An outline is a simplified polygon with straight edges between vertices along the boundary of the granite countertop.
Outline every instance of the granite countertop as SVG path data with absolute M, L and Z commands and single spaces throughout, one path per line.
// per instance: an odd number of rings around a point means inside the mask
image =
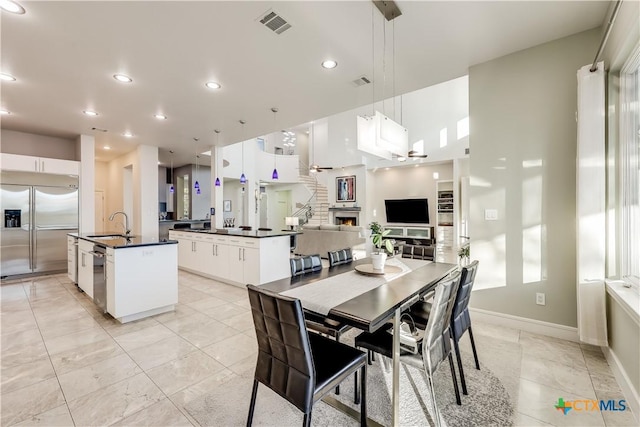
M 123 248 L 172 244 L 177 244 L 178 242 L 174 240 L 168 240 L 164 239 L 160 240 L 156 237 L 132 235 L 127 237 L 118 232 L 104 232 L 100 233 L 68 233 L 68 235 L 92 242 L 97 245 L 107 248 L 111 248 L 116 249 Z
M 203 234 L 227 235 L 231 236 L 255 238 L 265 238 L 283 236 L 288 236 L 300 234 L 298 231 L 261 231 L 255 230 L 249 231 L 245 231 L 234 229 L 178 229 L 173 231 L 186 232 L 190 232 Z
M 158 221 L 162 223 L 169 222 L 185 223 L 204 222 L 209 222 L 212 220 L 208 219 L 196 219 L 190 220 L 192 219 L 187 220 L 181 219 L 183 220 L 164 219 L 166 220 L 160 220 Z

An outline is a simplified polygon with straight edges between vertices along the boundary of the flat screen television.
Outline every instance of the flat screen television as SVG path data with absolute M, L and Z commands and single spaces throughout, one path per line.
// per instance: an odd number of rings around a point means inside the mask
M 428 224 L 429 222 L 428 200 L 425 198 L 417 198 L 415 199 L 389 199 L 385 200 L 385 206 L 387 221 L 389 223 L 415 223 Z

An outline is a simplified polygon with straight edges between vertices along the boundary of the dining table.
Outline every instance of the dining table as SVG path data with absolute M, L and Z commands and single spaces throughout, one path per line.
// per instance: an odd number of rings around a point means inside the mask
M 400 318 L 403 311 L 433 290 L 440 281 L 458 269 L 457 264 L 407 259 L 395 257 L 387 260 L 387 266 L 399 266 L 402 271 L 393 270 L 391 274 L 366 274 L 370 269 L 371 259 L 367 258 L 305 274 L 282 279 L 267 283 L 260 286 L 272 291 L 300 299 L 305 312 L 335 320 L 367 332 L 374 332 L 391 322 L 393 326 L 392 373 L 392 426 L 399 426 L 400 370 Z M 356 411 L 334 398 L 326 396 L 322 400 L 353 417 L 359 416 Z M 367 425 L 380 425 L 370 419 Z

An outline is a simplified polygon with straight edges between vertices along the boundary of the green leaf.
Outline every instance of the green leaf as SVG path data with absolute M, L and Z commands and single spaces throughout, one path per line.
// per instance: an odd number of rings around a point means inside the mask
M 391 241 L 392 240 L 385 240 L 385 246 L 387 250 L 389 253 L 393 254 L 394 250 L 394 247 Z

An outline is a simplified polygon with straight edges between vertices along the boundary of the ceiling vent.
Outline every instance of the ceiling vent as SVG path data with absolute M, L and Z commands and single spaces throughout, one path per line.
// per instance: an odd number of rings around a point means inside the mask
M 258 21 L 277 34 L 281 34 L 285 31 L 292 27 L 282 16 L 270 9 L 264 14 L 259 17 Z
M 371 82 L 371 80 L 366 76 L 364 75 L 352 81 L 352 84 L 357 87 L 372 83 Z

